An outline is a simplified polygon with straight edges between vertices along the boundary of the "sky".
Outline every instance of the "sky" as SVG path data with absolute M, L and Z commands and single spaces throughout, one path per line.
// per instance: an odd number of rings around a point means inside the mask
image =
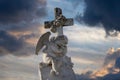
M 11 0 L 13 1 L 7 0 L 1 0 L 0 3 L 0 80 L 39 80 L 38 69 L 38 65 L 42 60 L 42 52 L 39 52 L 39 56 L 35 55 L 35 47 L 40 36 L 49 30 L 44 29 L 44 21 L 50 21 L 54 19 L 54 8 L 57 7 L 61 8 L 63 12 L 63 15 L 67 17 L 68 18 L 73 18 L 74 20 L 74 24 L 75 25 L 71 26 L 64 27 L 64 34 L 68 37 L 69 41 L 68 47 L 68 51 L 67 55 L 71 57 L 74 64 L 74 68 L 75 73 L 79 75 L 80 79 L 87 76 L 89 78 L 84 80 L 90 80 L 91 77 L 95 77 L 98 80 L 96 77 L 100 75 L 104 80 L 108 80 L 109 75 L 113 75 L 114 77 L 113 73 L 113 72 L 117 69 L 113 69 L 114 64 L 116 59 L 120 56 L 120 50 L 117 49 L 120 48 L 120 33 L 119 35 L 120 29 L 120 14 L 119 16 L 120 10 L 120 1 L 116 0 L 82 0 Z M 120 74 L 116 72 L 114 74 L 119 75 L 120 75 Z M 110 64 L 111 66 L 112 67 L 108 68 Z M 80 74 L 84 74 L 84 76 L 82 75 Z M 112 70 L 107 70 L 110 69 Z M 89 72 L 89 77 L 88 75 Z

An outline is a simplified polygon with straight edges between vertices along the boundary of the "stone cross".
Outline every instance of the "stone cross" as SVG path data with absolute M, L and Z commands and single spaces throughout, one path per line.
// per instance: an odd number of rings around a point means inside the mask
M 58 33 L 58 35 L 63 35 L 63 27 L 65 26 L 69 26 L 73 25 L 73 18 L 66 18 L 66 17 L 62 15 L 62 10 L 60 8 L 56 8 L 54 9 L 55 15 L 55 20 L 49 21 L 45 21 L 45 23 L 44 24 L 46 29 L 49 28 L 51 29 L 51 32 L 56 33 Z

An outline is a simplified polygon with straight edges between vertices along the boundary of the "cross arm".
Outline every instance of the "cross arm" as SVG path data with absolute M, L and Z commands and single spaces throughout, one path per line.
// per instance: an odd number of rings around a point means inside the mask
M 47 28 L 51 28 L 51 26 L 52 26 L 54 21 L 45 21 L 44 23 L 44 27 Z
M 62 26 L 72 26 L 74 23 L 73 18 L 68 18 L 65 20 L 65 24 Z M 53 22 L 55 21 L 45 21 L 44 25 L 46 29 L 47 28 L 51 28 L 52 25 L 53 27 Z
M 62 26 L 72 26 L 74 23 L 73 18 L 67 18 L 64 25 Z

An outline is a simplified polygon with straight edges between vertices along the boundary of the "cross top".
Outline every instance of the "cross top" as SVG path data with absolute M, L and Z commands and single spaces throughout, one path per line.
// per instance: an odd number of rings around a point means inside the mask
M 45 24 L 45 28 L 50 28 L 51 32 L 56 33 L 57 31 L 58 35 L 63 35 L 63 27 L 65 26 L 69 26 L 73 25 L 73 19 L 71 18 L 66 18 L 66 17 L 62 15 L 62 10 L 59 8 L 55 8 L 54 10 L 55 16 L 55 20 L 49 21 L 45 21 L 44 26 Z

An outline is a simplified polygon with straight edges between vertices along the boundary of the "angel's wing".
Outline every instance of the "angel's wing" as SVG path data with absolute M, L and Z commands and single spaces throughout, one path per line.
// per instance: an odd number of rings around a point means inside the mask
M 52 33 L 48 32 L 44 34 L 39 38 L 39 39 L 37 43 L 35 54 L 38 55 L 39 50 L 41 50 L 43 46 L 47 44 L 49 41 L 49 37 L 51 34 Z

